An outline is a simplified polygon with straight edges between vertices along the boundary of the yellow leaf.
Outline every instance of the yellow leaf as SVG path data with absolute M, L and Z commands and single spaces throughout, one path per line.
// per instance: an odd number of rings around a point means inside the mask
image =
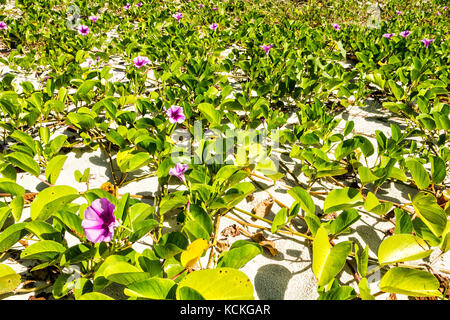
M 182 265 L 186 268 L 192 268 L 203 254 L 208 247 L 209 249 L 209 245 L 207 241 L 203 239 L 197 239 L 188 246 L 186 250 L 182 252 L 180 260 Z

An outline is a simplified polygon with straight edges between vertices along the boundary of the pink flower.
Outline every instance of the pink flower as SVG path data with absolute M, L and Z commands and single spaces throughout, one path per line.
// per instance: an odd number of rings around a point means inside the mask
M 101 242 L 110 242 L 112 239 L 114 233 L 114 229 L 118 226 L 118 222 L 114 215 L 115 207 L 107 198 L 95 199 L 97 200 L 92 201 L 91 205 L 85 210 L 84 215 L 84 219 L 82 222 L 82 226 L 84 230 L 87 240 L 88 240 L 94 243 Z
M 136 56 L 133 60 L 134 65 L 139 69 L 150 62 L 150 60 L 146 57 Z
M 188 165 L 186 164 L 179 164 L 179 163 L 175 165 L 175 167 L 170 169 L 169 171 L 169 175 L 178 177 L 179 179 L 183 181 L 185 180 L 184 175 L 184 174 L 188 169 Z
M 403 11 L 396 10 L 396 14 L 398 15 L 402 15 L 403 13 Z
M 94 16 L 90 16 L 89 19 L 90 20 L 95 23 L 99 18 L 97 16 L 93 15 Z
M 78 33 L 84 36 L 88 34 L 89 34 L 89 27 L 84 25 L 81 25 L 78 29 Z
M 429 39 L 425 38 L 419 41 L 423 43 L 424 43 L 425 48 L 428 48 L 429 44 L 435 40 L 433 39 Z
M 266 55 L 268 55 L 270 50 L 273 46 L 273 44 L 271 44 L 269 45 L 268 46 L 266 45 L 259 46 L 265 51 Z
M 214 24 L 209 25 L 209 28 L 214 31 L 218 28 L 218 27 L 217 23 L 212 23 Z
M 199 8 L 203 8 L 205 6 L 203 4 L 199 4 Z
M 177 21 L 178 23 L 180 20 L 183 16 L 183 14 L 182 13 L 178 13 L 173 15 L 172 15 Z
M 125 10 L 129 10 L 131 6 L 130 2 L 129 4 L 128 2 L 124 7 Z
M 139 2 L 135 5 L 138 7 L 144 6 L 143 5 L 143 3 L 141 2 Z
M 440 16 L 441 14 L 438 10 L 436 13 L 437 16 Z
M 388 39 L 389 39 L 393 36 L 395 36 L 395 34 L 391 33 L 387 33 L 383 34 L 383 37 L 387 38 Z
M 406 40 L 407 36 L 411 33 L 409 30 L 404 31 L 400 32 L 400 35 L 404 37 Z
M 213 7 L 212 10 L 217 11 L 219 9 L 217 7 Z
M 446 6 L 444 6 L 443 9 L 443 11 L 447 11 L 448 7 Z
M 172 123 L 183 123 L 186 119 L 186 118 L 183 112 L 183 108 L 181 106 L 177 106 L 173 105 L 167 111 L 166 109 L 166 114 L 169 118 L 169 122 Z
M 336 30 L 340 30 L 340 28 L 341 28 L 339 24 L 333 24 L 332 27 Z
M 7 29 L 7 24 L 5 22 L 1 21 L 0 24 L 0 30 L 4 30 Z

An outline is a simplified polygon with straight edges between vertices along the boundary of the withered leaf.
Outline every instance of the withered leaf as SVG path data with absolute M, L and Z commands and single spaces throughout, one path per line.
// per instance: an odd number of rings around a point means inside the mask
M 229 242 L 225 239 L 223 240 L 218 240 L 216 243 L 215 247 L 218 252 L 221 253 L 227 250 L 230 246 Z
M 114 185 L 113 185 L 109 182 L 105 182 L 105 183 L 101 185 L 100 189 L 104 190 L 105 191 L 114 195 Z
M 272 198 L 267 198 L 256 205 L 254 209 L 253 208 L 252 213 L 261 218 L 264 218 L 270 211 L 273 205 L 274 201 Z M 252 220 L 255 221 L 258 219 L 252 217 Z
M 268 250 L 272 256 L 276 256 L 278 254 L 278 250 L 275 248 L 275 244 L 274 241 L 270 240 L 267 240 L 262 231 L 252 234 L 251 239 L 254 241 L 258 243 L 264 248 Z
M 227 227 L 222 230 L 221 235 L 225 237 L 230 237 L 228 236 L 235 237 L 239 235 L 240 235 L 239 227 L 235 224 L 232 225 Z

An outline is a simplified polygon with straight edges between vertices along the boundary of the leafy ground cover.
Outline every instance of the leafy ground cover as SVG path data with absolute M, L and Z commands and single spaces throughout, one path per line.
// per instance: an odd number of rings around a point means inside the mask
M 449 141 L 449 12 L 443 1 L 387 1 L 374 4 L 351 1 L 288 2 L 231 0 L 218 2 L 116 1 L 19 1 L 5 4 L 0 15 L 1 59 L 0 95 L 2 150 L 0 161 L 0 298 L 65 299 L 283 299 L 289 284 L 304 291 L 300 298 L 328 300 L 361 299 L 448 299 L 450 266 Z

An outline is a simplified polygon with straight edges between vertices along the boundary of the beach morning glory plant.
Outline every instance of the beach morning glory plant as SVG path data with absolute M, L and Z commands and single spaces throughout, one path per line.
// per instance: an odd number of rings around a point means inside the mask
M 178 23 L 180 21 L 183 16 L 183 14 L 181 13 L 176 13 L 178 14 L 174 14 L 173 16 L 177 21 Z
M 265 51 L 266 55 L 268 55 L 270 50 L 273 46 L 273 44 L 269 44 L 271 45 L 265 45 L 259 46 Z
M 89 30 L 90 31 L 88 26 L 82 25 L 78 28 L 78 33 L 81 35 L 85 36 L 89 34 Z
M 99 18 L 97 16 L 93 15 L 89 17 L 89 21 L 90 20 L 95 23 Z
M 139 69 L 150 62 L 150 60 L 146 57 L 138 56 L 133 59 L 133 61 L 134 65 Z
M 92 201 L 91 205 L 85 210 L 84 215 L 84 219 L 82 222 L 82 226 L 84 230 L 87 240 L 88 240 L 94 243 L 103 242 L 109 242 L 113 239 L 114 229 L 118 226 L 118 222 L 115 217 L 114 213 L 115 209 L 115 205 L 105 198 L 95 199 L 97 200 Z
M 186 164 L 181 164 L 179 163 L 175 165 L 175 167 L 170 169 L 169 171 L 169 175 L 178 177 L 178 178 L 184 182 L 185 181 L 184 174 L 188 169 L 188 165 Z
M 433 39 L 429 39 L 425 38 L 419 41 L 422 42 L 424 44 L 425 48 L 428 48 L 429 44 L 435 40 Z
M 177 106 L 173 105 L 167 111 L 166 109 L 166 113 L 169 118 L 169 122 L 172 123 L 183 123 L 186 119 L 186 118 L 183 112 L 183 108 L 181 106 Z
M 217 23 L 211 23 L 213 24 L 209 25 L 209 28 L 214 31 L 218 28 L 218 27 Z
M 1 21 L 0 24 L 0 30 L 4 30 L 7 29 L 7 26 L 5 22 Z
M 393 36 L 395 36 L 395 34 L 391 33 L 387 33 L 383 34 L 383 37 L 387 38 L 388 39 L 389 39 Z
M 332 26 L 335 30 L 339 31 L 337 30 L 341 30 L 339 29 L 341 28 L 339 24 L 333 24 Z
M 400 32 L 400 35 L 404 37 L 406 40 L 407 36 L 411 33 L 409 30 L 404 31 Z

